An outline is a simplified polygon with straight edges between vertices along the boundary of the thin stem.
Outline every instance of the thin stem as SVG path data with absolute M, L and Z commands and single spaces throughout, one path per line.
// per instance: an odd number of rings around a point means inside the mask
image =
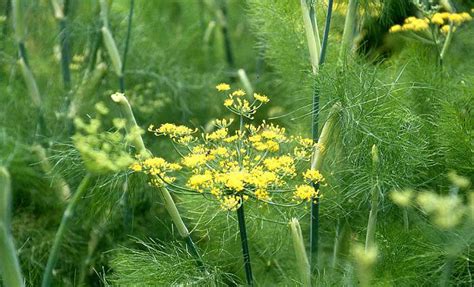
M 320 202 L 313 199 L 311 206 L 310 229 L 310 261 L 311 271 L 314 271 L 316 268 L 318 260 L 319 235 L 319 212 Z M 313 185 L 314 189 L 317 190 L 319 189 L 319 183 Z
M 42 287 L 47 287 L 51 286 L 53 268 L 54 268 L 58 258 L 60 247 L 67 229 L 76 207 L 82 197 L 87 190 L 91 179 L 92 175 L 88 173 L 82 180 L 79 186 L 71 199 L 68 204 L 65 211 L 64 211 L 62 219 L 54 240 L 43 276 Z
M 244 266 L 247 284 L 247 285 L 252 286 L 253 286 L 253 277 L 251 268 L 251 264 L 248 244 L 248 240 L 245 222 L 244 209 L 243 198 L 240 198 L 242 202 L 240 206 L 237 210 L 238 221 L 241 241 L 243 258 L 244 262 Z
M 126 72 L 125 71 L 126 62 L 128 53 L 131 35 L 132 21 L 133 16 L 134 12 L 134 5 L 135 1 L 134 0 L 130 0 L 130 7 L 128 19 L 127 30 L 126 38 L 125 43 L 122 60 L 122 73 Z
M 325 61 L 327 48 L 328 44 L 328 39 L 330 30 L 331 22 L 333 7 L 333 0 L 328 0 L 328 5 L 326 19 L 322 42 L 321 47 L 321 51 L 320 56 L 319 65 L 323 65 Z
M 403 208 L 403 214 L 404 230 L 407 232 L 409 229 L 409 221 L 408 212 L 407 208 Z
M 131 35 L 132 21 L 134 10 L 134 0 L 130 0 L 130 7 L 128 19 L 127 31 L 122 59 L 121 74 L 119 77 L 119 89 L 121 93 L 125 93 L 125 82 L 124 75 L 126 62 L 128 53 Z
M 454 26 L 452 22 L 450 22 L 450 27 L 448 33 L 441 51 L 439 56 L 440 58 L 440 65 L 442 65 L 446 53 L 449 47 L 452 40 L 453 34 Z

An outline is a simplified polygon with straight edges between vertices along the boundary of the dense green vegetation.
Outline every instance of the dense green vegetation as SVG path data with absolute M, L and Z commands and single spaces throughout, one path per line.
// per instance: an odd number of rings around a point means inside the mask
M 0 2 L 0 243 L 0 286 L 363 286 L 473 286 L 474 194 L 471 183 L 474 178 L 473 116 L 474 98 L 474 2 L 470 0 L 383 0 L 287 1 L 255 0 L 88 0 L 5 0 Z M 216 123 L 215 119 L 233 119 L 233 124 Z

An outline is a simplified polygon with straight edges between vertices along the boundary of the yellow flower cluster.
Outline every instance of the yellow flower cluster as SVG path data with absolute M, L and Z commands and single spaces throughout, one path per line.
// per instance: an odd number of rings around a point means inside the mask
M 228 108 L 232 112 L 238 115 L 246 117 L 251 119 L 252 117 L 261 106 L 261 105 L 270 101 L 267 96 L 256 93 L 253 94 L 253 100 L 245 99 L 246 93 L 241 89 L 237 89 L 229 94 L 227 99 L 224 100 L 224 106 Z M 230 90 L 231 88 L 229 84 L 222 83 L 218 85 L 217 84 L 216 89 L 221 92 Z
M 285 128 L 264 121 L 258 125 L 244 123 L 243 119 L 252 115 L 264 102 L 268 102 L 268 97 L 255 94 L 253 104 L 244 101 L 245 92 L 240 89 L 230 93 L 228 100 L 233 100 L 230 110 L 240 117 L 239 126 L 233 127 L 233 120 L 222 119 L 214 121 L 215 130 L 202 133 L 200 137 L 194 137 L 195 130 L 184 126 L 179 126 L 172 124 L 164 124 L 157 128 L 151 126 L 149 130 L 158 136 L 167 136 L 175 142 L 180 144 L 175 146 L 181 157 L 179 164 L 171 164 L 161 159 L 155 158 L 133 166 L 132 169 L 144 172 L 152 176 L 158 181 L 152 184 L 164 185 L 176 179 L 168 174 L 183 167 L 186 188 L 201 193 L 210 195 L 217 201 L 224 210 L 236 210 L 245 200 L 252 199 L 266 203 L 276 204 L 280 201 L 295 201 L 300 202 L 312 200 L 316 200 L 319 194 L 312 186 L 306 185 L 295 186 L 293 182 L 319 182 L 324 180 L 323 176 L 317 171 L 308 170 L 303 173 L 297 171 L 298 165 L 302 162 L 308 162 L 315 146 L 311 139 L 287 136 Z M 226 84 L 219 84 L 216 88 L 220 91 L 230 91 L 230 86 Z
M 314 187 L 310 185 L 305 184 L 303 185 L 296 186 L 296 190 L 294 194 L 295 199 L 300 200 L 308 201 L 315 200 L 317 199 L 319 195 L 319 191 L 314 188 Z
M 420 31 L 427 30 L 430 22 L 428 18 L 424 18 L 422 19 L 418 18 L 411 16 L 413 17 L 410 17 L 406 18 L 403 25 L 395 25 L 390 28 L 390 32 L 395 33 L 395 32 L 406 31 L 413 31 L 417 32 Z
M 465 22 L 472 20 L 472 18 L 470 14 L 466 12 L 458 13 L 454 13 L 445 12 L 441 13 L 435 13 L 429 18 L 426 17 L 421 19 L 414 17 L 410 17 L 406 18 L 403 25 L 395 25 L 391 27 L 389 31 L 393 33 L 405 31 L 412 31 L 416 32 L 428 30 L 430 24 L 440 26 L 439 31 L 445 34 L 449 32 L 450 27 L 451 23 L 454 27 L 452 28 L 455 29 L 455 26 L 459 26 Z
M 193 134 L 198 130 L 194 129 L 194 130 L 182 125 L 175 125 L 170 123 L 162 124 L 159 128 L 155 128 L 153 124 L 149 126 L 148 131 L 153 132 L 156 136 L 163 135 L 168 136 L 176 142 L 183 144 L 187 144 L 194 140 Z
M 154 158 L 149 158 L 142 161 L 134 162 L 130 167 L 131 170 L 135 172 L 143 172 L 146 174 L 150 175 L 151 179 L 149 183 L 154 186 L 160 187 L 164 185 L 163 184 L 175 182 L 176 178 L 168 175 L 170 173 L 181 169 L 182 168 L 179 164 L 173 163 L 168 162 L 162 158 L 158 157 L 152 157 Z

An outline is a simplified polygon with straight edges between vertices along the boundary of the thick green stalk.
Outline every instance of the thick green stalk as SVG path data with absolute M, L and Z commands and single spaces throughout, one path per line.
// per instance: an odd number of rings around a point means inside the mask
M 161 187 L 159 190 L 164 203 L 165 208 L 170 216 L 179 234 L 186 243 L 188 247 L 191 254 L 196 258 L 196 262 L 199 267 L 203 267 L 204 265 L 201 257 L 196 247 L 184 222 L 170 193 L 165 187 Z
M 366 236 L 365 249 L 367 252 L 371 248 L 373 248 L 375 243 L 375 235 L 377 220 L 378 206 L 379 196 L 380 190 L 377 173 L 378 173 L 379 159 L 378 150 L 376 145 L 373 145 L 372 150 L 372 155 L 374 178 L 374 185 L 371 192 L 371 209 L 369 215 L 367 230 Z
M 449 30 L 444 43 L 441 51 L 439 56 L 440 60 L 440 64 L 442 65 L 446 54 L 449 47 L 451 43 L 453 37 L 453 33 L 454 27 L 453 23 L 451 21 Z
M 51 286 L 53 271 L 57 261 L 59 253 L 60 248 L 68 227 L 71 219 L 78 204 L 87 190 L 89 186 L 92 175 L 88 173 L 82 180 L 79 186 L 76 191 L 73 195 L 68 204 L 63 214 L 60 225 L 55 236 L 52 248 L 51 248 L 46 267 L 43 276 L 42 287 L 47 287 Z
M 22 6 L 22 1 L 20 0 L 11 0 L 12 15 L 14 31 L 15 35 L 15 39 L 17 43 L 21 43 L 24 41 L 25 35 L 24 16 Z
M 118 49 L 111 33 L 108 27 L 104 26 L 101 28 L 104 44 L 105 46 L 112 63 L 115 72 L 119 78 L 122 77 L 122 62 L 119 53 Z
M 1 256 L 0 263 L 0 273 L 2 276 L 4 285 L 11 287 L 19 287 L 24 286 L 24 282 L 15 247 L 13 237 L 10 231 L 11 227 L 11 182 L 9 173 L 6 168 L 0 166 L 0 252 Z
M 253 286 L 253 273 L 252 275 L 250 256 L 248 244 L 248 239 L 246 227 L 245 222 L 244 208 L 243 199 L 241 199 L 242 202 L 240 206 L 237 210 L 239 229 L 241 241 L 243 258 L 244 264 L 244 268 L 246 277 L 247 285 L 249 286 Z
M 296 261 L 300 275 L 302 286 L 311 286 L 311 277 L 310 266 L 308 258 L 306 252 L 302 233 L 301 228 L 299 222 L 296 218 L 292 218 L 290 222 L 290 226 L 292 237 L 293 245 L 296 257 Z
M 345 23 L 343 33 L 339 58 L 339 62 L 342 63 L 345 59 L 348 52 L 351 48 L 353 43 L 354 37 L 354 33 L 356 24 L 358 5 L 359 0 L 349 0 L 348 8 L 345 20 Z
M 180 235 L 186 242 L 192 255 L 196 258 L 198 266 L 203 266 L 202 260 L 197 248 L 191 238 L 189 232 L 169 191 L 164 186 L 158 190 L 163 199 L 165 207 Z M 117 93 L 111 96 L 112 100 L 121 106 L 122 113 L 125 117 L 127 124 L 127 132 L 130 135 L 134 131 L 138 131 L 139 129 L 130 105 L 124 94 Z M 146 158 L 152 156 L 151 152 L 146 149 L 140 133 L 136 133 L 133 137 L 134 144 L 137 151 L 141 156 Z
M 216 11 L 219 22 L 224 40 L 224 48 L 225 52 L 226 60 L 230 69 L 234 69 L 235 64 L 230 35 L 228 27 L 227 14 L 227 9 L 226 0 L 220 0 L 220 6 L 218 10 Z
M 238 73 L 239 78 L 243 85 L 245 90 L 248 95 L 250 99 L 253 99 L 254 90 L 249 80 L 245 70 L 244 69 L 240 69 L 239 68 Z
M 320 46 L 319 40 L 315 38 L 315 35 L 308 7 L 306 0 L 301 0 L 301 5 L 303 21 L 306 34 L 306 37 L 309 51 L 313 74 L 317 74 L 319 68 Z
M 318 142 L 317 140 L 318 145 L 314 149 L 313 155 L 311 163 L 311 169 L 317 170 L 321 170 L 327 150 L 328 145 L 330 137 L 333 131 L 335 125 L 338 120 L 341 107 L 339 103 L 335 103 L 332 108 L 329 115 L 327 120 L 323 126 Z
M 148 157 L 152 154 L 148 151 L 145 146 L 143 140 L 139 132 L 140 129 L 137 123 L 132 110 L 130 104 L 124 94 L 116 93 L 111 96 L 112 100 L 116 103 L 120 105 L 121 111 L 126 120 L 126 129 L 128 134 L 132 136 L 132 143 L 137 151 L 141 156 Z
M 42 134 L 43 136 L 46 135 L 46 129 L 44 116 L 43 111 L 43 106 L 39 90 L 36 81 L 30 68 L 25 44 L 24 42 L 26 33 L 25 29 L 23 9 L 21 0 L 12 0 L 11 4 L 12 12 L 13 23 L 15 34 L 15 39 L 18 46 L 19 58 L 19 63 L 23 78 L 27 87 L 29 95 L 34 105 L 37 110 L 38 118 L 38 129 Z
M 46 150 L 40 145 L 35 145 L 31 147 L 32 152 L 35 153 L 39 160 L 40 165 L 43 171 L 44 172 L 52 177 L 51 182 L 52 180 L 52 186 L 57 195 L 58 199 L 64 202 L 71 196 L 71 194 L 69 186 L 62 176 L 58 174 L 58 175 L 53 176 L 53 168 L 46 154 Z

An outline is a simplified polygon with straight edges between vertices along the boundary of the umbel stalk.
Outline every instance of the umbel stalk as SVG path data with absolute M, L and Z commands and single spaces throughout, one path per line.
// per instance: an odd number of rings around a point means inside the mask
M 242 202 L 240 206 L 237 210 L 237 214 L 241 241 L 243 258 L 244 262 L 244 268 L 246 277 L 247 285 L 249 286 L 253 286 L 253 277 L 251 268 L 251 264 L 248 244 L 248 240 L 245 222 L 244 210 L 243 199 L 241 198 Z

